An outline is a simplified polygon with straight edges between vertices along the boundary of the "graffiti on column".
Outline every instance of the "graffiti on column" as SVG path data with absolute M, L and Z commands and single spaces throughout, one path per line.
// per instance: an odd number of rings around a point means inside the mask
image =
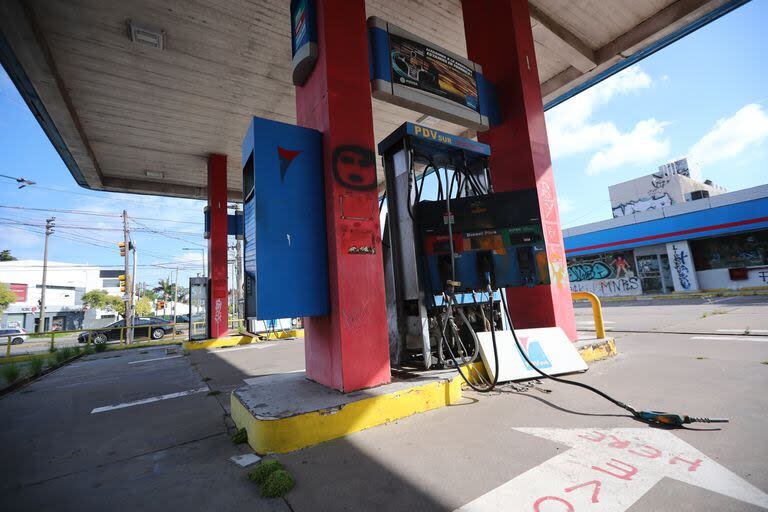
M 691 288 L 690 276 L 690 270 L 687 263 L 689 256 L 684 249 L 678 249 L 674 243 L 672 247 L 673 253 L 673 266 L 678 277 L 681 287 L 686 290 Z
M 356 190 L 374 190 L 377 184 L 375 158 L 374 152 L 370 149 L 364 147 L 353 145 L 340 145 L 333 150 L 332 163 L 334 177 L 337 182 L 344 187 Z
M 584 291 L 594 293 L 599 296 L 611 296 L 636 295 L 642 292 L 639 279 L 635 274 L 631 261 L 631 255 L 627 253 L 611 253 L 584 258 L 573 258 L 568 261 L 568 273 L 572 291 Z

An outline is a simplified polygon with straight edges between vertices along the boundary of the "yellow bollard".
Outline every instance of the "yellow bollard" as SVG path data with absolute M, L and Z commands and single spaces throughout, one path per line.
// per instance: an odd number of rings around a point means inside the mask
M 591 304 L 595 326 L 596 336 L 599 339 L 605 338 L 605 331 L 601 305 L 599 298 L 595 294 L 588 292 L 572 292 L 572 299 L 576 300 L 581 299 L 588 300 Z

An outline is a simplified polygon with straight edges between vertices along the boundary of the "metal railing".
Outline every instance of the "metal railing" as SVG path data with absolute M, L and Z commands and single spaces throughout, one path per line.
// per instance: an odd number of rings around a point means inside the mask
M 588 292 L 572 292 L 572 300 L 588 300 L 591 304 L 592 311 L 594 319 L 596 338 L 600 339 L 605 337 L 605 330 L 600 300 L 595 294 Z

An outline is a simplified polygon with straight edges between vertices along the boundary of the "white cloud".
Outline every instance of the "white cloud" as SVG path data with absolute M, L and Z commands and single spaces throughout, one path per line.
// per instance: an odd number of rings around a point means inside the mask
M 652 87 L 653 79 L 638 66 L 628 68 L 569 100 L 547 113 L 547 126 L 553 159 L 581 153 L 596 152 L 590 160 L 587 170 L 587 175 L 593 175 L 621 166 L 655 164 L 669 153 L 669 142 L 662 139 L 663 131 L 667 123 L 651 118 L 638 122 L 629 132 L 623 132 L 611 121 L 596 122 L 592 118 L 594 113 L 601 106 L 606 104 L 617 96 L 631 94 Z
M 664 128 L 668 123 L 660 122 L 652 118 L 637 123 L 631 131 L 617 136 L 611 142 L 610 146 L 597 152 L 590 160 L 586 170 L 588 175 L 596 175 L 604 171 L 628 165 L 650 165 L 656 163 L 668 155 L 670 148 L 670 141 L 661 139 Z
M 591 117 L 598 107 L 607 103 L 616 96 L 630 93 L 650 87 L 653 79 L 639 67 L 635 66 L 626 69 L 565 102 L 547 113 L 547 127 L 552 155 L 555 158 L 591 151 L 603 147 L 619 136 L 620 132 L 612 122 L 592 122 Z
M 738 110 L 732 117 L 719 119 L 711 130 L 692 146 L 689 152 L 689 159 L 702 167 L 710 163 L 734 157 L 741 153 L 748 147 L 759 142 L 768 137 L 768 117 L 760 104 L 749 104 Z
M 558 207 L 560 215 L 572 212 L 576 203 L 571 199 L 558 195 L 557 199 L 558 201 Z

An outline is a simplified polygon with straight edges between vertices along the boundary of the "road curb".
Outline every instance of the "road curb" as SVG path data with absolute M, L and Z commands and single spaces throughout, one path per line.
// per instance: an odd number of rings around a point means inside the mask
M 590 363 L 612 357 L 616 356 L 618 352 L 617 351 L 614 338 L 608 338 L 589 340 L 576 341 L 575 346 L 582 358 L 586 363 Z

